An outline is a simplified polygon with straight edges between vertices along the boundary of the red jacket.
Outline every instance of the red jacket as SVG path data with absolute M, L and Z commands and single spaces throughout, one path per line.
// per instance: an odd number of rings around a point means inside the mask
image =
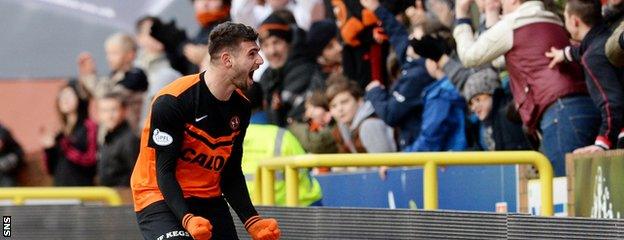
M 553 102 L 562 97 L 578 94 L 587 94 L 586 86 L 584 82 L 581 68 L 576 64 L 559 64 L 553 68 L 548 68 L 549 58 L 544 57 L 544 53 L 548 51 L 551 46 L 559 49 L 569 45 L 566 31 L 560 25 L 544 22 L 537 22 L 513 30 L 513 48 L 505 54 L 506 65 L 511 79 L 510 84 L 516 107 L 525 125 L 532 131 L 536 129 L 543 113 Z
M 499 21 L 475 39 L 469 24 L 470 19 L 459 19 L 453 34 L 457 44 L 457 52 L 462 64 L 468 67 L 473 67 L 486 64 L 503 55 L 511 78 L 511 87 L 515 103 L 525 126 L 532 132 L 536 130 L 543 113 L 551 104 L 559 98 L 578 94 L 587 95 L 587 91 L 581 69 L 577 64 L 560 64 L 552 69 L 548 68 L 550 59 L 544 55 L 552 47 L 561 49 L 569 44 L 568 36 L 559 17 L 546 9 L 541 1 L 526 1 L 511 13 L 507 14 Z

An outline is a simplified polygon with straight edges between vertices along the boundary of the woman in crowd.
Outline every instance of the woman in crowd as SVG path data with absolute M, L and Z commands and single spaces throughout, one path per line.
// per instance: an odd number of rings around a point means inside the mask
M 93 121 L 88 118 L 88 101 L 78 98 L 77 89 L 77 82 L 71 82 L 61 89 L 56 100 L 56 106 L 61 124 L 61 130 L 55 133 L 44 130 L 42 141 L 45 151 L 45 165 L 49 174 L 53 176 L 55 186 L 89 186 L 94 185 L 94 178 L 96 170 L 97 130 L 97 126 Z

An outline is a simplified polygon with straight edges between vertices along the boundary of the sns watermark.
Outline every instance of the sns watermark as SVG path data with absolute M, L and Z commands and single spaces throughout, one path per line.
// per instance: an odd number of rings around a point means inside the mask
M 3 226 L 3 232 L 2 230 L 3 237 L 11 237 L 11 216 L 4 216 L 2 218 L 4 219 L 2 220 Z

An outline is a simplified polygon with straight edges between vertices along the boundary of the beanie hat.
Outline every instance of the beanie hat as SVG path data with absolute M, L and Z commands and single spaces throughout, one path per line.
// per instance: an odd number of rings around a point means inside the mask
M 467 79 L 463 89 L 463 95 L 466 100 L 469 101 L 475 96 L 479 94 L 488 94 L 492 95 L 496 89 L 501 87 L 501 84 L 499 80 L 496 72 L 490 68 L 487 68 L 480 70 L 473 74 Z
M 259 35 L 261 41 L 269 37 L 274 36 L 282 39 L 289 43 L 291 42 L 293 35 L 290 27 L 288 22 L 274 13 L 272 13 L 262 22 L 258 30 Z
M 307 44 L 312 54 L 316 57 L 322 54 L 323 50 L 330 42 L 333 38 L 337 37 L 338 29 L 336 23 L 331 20 L 325 20 L 317 21 L 312 24 L 307 35 Z
M 149 84 L 147 78 L 146 74 L 140 69 L 136 68 L 132 68 L 127 72 L 124 75 L 123 79 L 117 83 L 125 88 L 134 92 L 145 92 L 147 89 Z

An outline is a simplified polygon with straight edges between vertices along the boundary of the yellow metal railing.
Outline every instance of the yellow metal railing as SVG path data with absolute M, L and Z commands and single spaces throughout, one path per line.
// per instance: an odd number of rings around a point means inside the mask
M 438 210 L 438 186 L 437 167 L 448 165 L 495 165 L 528 164 L 535 166 L 539 170 L 541 190 L 541 216 L 553 216 L 553 170 L 550 162 L 543 154 L 533 151 L 494 151 L 490 152 L 440 152 L 353 154 L 315 154 L 284 157 L 279 157 L 261 161 L 257 173 L 262 176 L 256 178 L 254 195 L 255 199 L 260 199 L 263 205 L 274 205 L 275 200 L 274 185 L 275 170 L 285 170 L 286 192 L 286 206 L 298 206 L 298 180 L 297 169 L 322 166 L 331 167 L 366 166 L 424 166 L 424 197 L 424 210 Z
M 8 187 L 6 188 L 0 188 L 0 199 L 12 199 L 15 205 L 22 205 L 26 199 L 77 199 L 91 201 L 102 200 L 113 206 L 118 206 L 122 204 L 122 200 L 118 193 L 114 189 L 106 187 Z

